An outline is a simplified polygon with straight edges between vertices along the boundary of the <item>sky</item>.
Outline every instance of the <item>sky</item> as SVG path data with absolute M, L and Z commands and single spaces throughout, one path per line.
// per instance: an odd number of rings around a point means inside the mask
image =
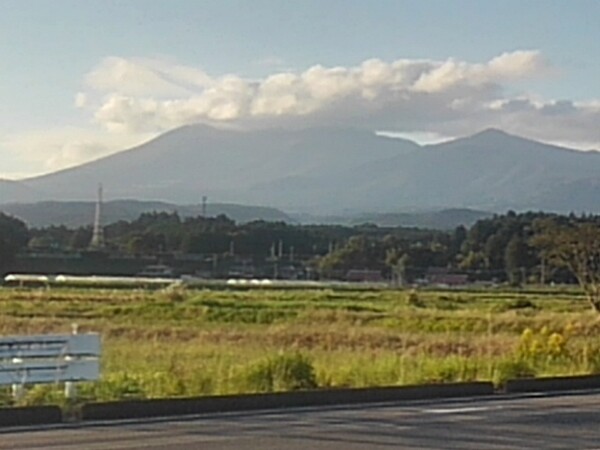
M 411 137 L 422 143 L 468 135 L 490 127 L 542 141 L 585 150 L 600 149 L 600 1 L 594 0 L 410 0 L 127 0 L 3 0 L 0 4 L 0 178 L 17 179 L 56 171 L 138 145 L 171 129 L 194 122 L 234 128 L 349 126 Z

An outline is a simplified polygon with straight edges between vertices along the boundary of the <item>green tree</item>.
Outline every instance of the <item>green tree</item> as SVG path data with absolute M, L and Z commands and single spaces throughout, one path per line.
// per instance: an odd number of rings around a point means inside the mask
M 529 264 L 530 253 L 529 248 L 524 239 L 518 235 L 514 235 L 511 239 L 506 247 L 504 257 L 506 274 L 510 283 L 515 286 L 519 286 L 526 281 L 525 276 L 525 269 Z
M 344 246 L 322 257 L 319 263 L 319 269 L 323 275 L 330 276 L 335 272 L 345 272 L 351 269 L 362 269 L 381 270 L 385 269 L 385 253 L 381 242 L 361 235 L 350 238 Z
M 0 212 L 0 273 L 5 273 L 9 268 L 19 250 L 27 245 L 29 238 L 29 233 L 25 224 L 20 220 Z
M 386 264 L 389 268 L 394 282 L 397 286 L 403 286 L 407 281 L 407 269 L 410 262 L 410 258 L 407 253 L 403 253 L 397 249 L 393 248 L 395 249 L 388 250 L 386 254 Z
M 87 226 L 88 227 L 80 227 L 73 231 L 69 241 L 68 247 L 73 250 L 79 250 L 86 249 L 89 247 L 92 237 L 93 232 L 91 227 Z
M 128 251 L 132 253 L 140 253 L 153 254 L 164 251 L 166 246 L 166 240 L 164 234 L 146 231 L 130 238 L 127 244 Z
M 595 223 L 573 223 L 566 225 L 557 225 L 550 223 L 546 223 L 544 229 L 531 239 L 532 244 L 547 256 L 552 264 L 567 268 L 577 280 L 591 306 L 596 312 L 600 312 L 600 226 Z

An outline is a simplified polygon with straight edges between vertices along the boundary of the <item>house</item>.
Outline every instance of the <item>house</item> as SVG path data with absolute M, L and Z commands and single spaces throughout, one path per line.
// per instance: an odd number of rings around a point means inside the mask
M 346 274 L 346 281 L 355 282 L 383 282 L 384 279 L 380 271 L 364 269 L 361 270 L 357 269 L 350 269 Z
M 427 284 L 441 286 L 457 286 L 466 285 L 468 282 L 468 275 L 459 273 L 451 273 L 448 269 L 444 268 L 439 268 L 433 267 L 428 269 L 425 277 L 427 282 Z

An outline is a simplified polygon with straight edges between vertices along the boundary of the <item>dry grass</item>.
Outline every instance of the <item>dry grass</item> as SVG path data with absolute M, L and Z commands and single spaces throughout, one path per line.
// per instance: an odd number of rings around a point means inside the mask
M 484 379 L 500 381 L 508 377 L 531 373 L 538 374 L 581 373 L 600 370 L 600 352 L 593 339 L 600 331 L 600 319 L 590 311 L 577 293 L 560 291 L 518 292 L 417 292 L 418 302 L 402 291 L 263 290 L 249 291 L 179 291 L 176 299 L 168 292 L 133 290 L 68 289 L 24 290 L 2 288 L 0 292 L 0 335 L 69 332 L 73 323 L 77 323 L 81 332 L 96 331 L 103 335 L 102 382 L 82 389 L 92 399 L 233 393 L 252 390 L 258 373 L 270 364 L 272 355 L 293 355 L 283 362 L 307 359 L 314 368 L 316 383 L 320 386 L 365 386 Z M 562 354 L 519 355 L 523 331 L 527 329 L 565 335 L 565 350 Z M 37 387 L 35 401 L 52 401 L 51 388 Z M 47 396 L 38 393 L 49 388 Z

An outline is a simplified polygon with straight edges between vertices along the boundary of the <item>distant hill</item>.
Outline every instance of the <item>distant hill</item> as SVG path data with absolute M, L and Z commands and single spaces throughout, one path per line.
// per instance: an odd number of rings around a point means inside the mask
M 33 227 L 44 227 L 52 225 L 64 225 L 70 227 L 76 227 L 90 225 L 93 221 L 95 209 L 95 202 L 58 202 L 48 201 L 28 204 L 22 204 L 16 203 L 0 205 L 0 211 L 20 218 Z M 176 212 L 182 217 L 193 217 L 201 215 L 202 211 L 201 205 L 176 205 L 164 202 L 150 202 L 130 200 L 117 200 L 103 203 L 102 212 L 102 223 L 108 224 L 123 220 L 129 221 L 137 219 L 142 213 L 153 212 Z M 257 220 L 293 222 L 293 219 L 281 211 L 274 208 L 228 204 L 208 204 L 206 212 L 208 216 L 215 216 L 223 214 L 236 221 L 242 223 Z
M 347 211 L 385 213 L 390 211 L 464 209 L 499 212 L 508 210 L 544 210 L 560 212 L 600 212 L 600 153 L 575 151 L 518 137 L 493 129 L 441 144 L 420 146 L 410 141 L 379 136 L 366 130 L 338 128 L 316 128 L 300 130 L 275 129 L 247 131 L 224 130 L 201 125 L 193 125 L 176 129 L 140 146 L 76 167 L 51 174 L 21 181 L 17 186 L 12 183 L 0 183 L 0 201 L 4 203 L 50 200 L 93 201 L 97 183 L 102 182 L 108 197 L 163 201 L 175 204 L 196 204 L 203 195 L 223 203 L 267 205 L 287 211 L 323 216 L 341 215 Z
M 468 209 L 446 209 L 446 210 L 422 212 L 404 213 L 394 213 L 363 215 L 352 218 L 351 224 L 373 223 L 379 226 L 390 227 L 409 227 L 448 230 L 461 226 L 469 227 L 479 220 L 493 216 L 493 213 Z
M 357 214 L 350 214 L 343 216 L 315 216 L 306 214 L 292 215 L 298 222 L 305 224 L 338 224 L 351 226 L 364 224 L 368 223 L 383 227 L 406 227 L 427 229 L 450 230 L 462 225 L 466 227 L 469 227 L 479 220 L 490 217 L 494 213 L 468 209 L 444 209 L 446 210 L 411 212 L 387 213 Z

